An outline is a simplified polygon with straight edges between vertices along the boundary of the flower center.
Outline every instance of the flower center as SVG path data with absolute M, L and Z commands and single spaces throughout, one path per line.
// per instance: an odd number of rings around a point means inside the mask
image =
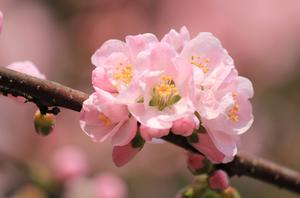
M 200 55 L 196 56 L 191 56 L 191 64 L 192 64 L 202 69 L 204 73 L 207 73 L 209 71 L 208 64 L 210 60 L 208 58 L 202 59 Z
M 112 125 L 112 121 L 106 116 L 102 113 L 99 113 L 98 117 L 101 122 L 106 126 L 111 126 Z
M 173 79 L 171 76 L 170 76 L 165 75 L 161 76 L 161 82 L 153 88 L 152 93 L 152 98 L 149 103 L 150 106 L 155 106 L 161 111 L 165 108 L 170 106 L 174 104 L 180 100 L 182 98 L 181 97 L 178 92 L 177 88 Z
M 122 63 L 119 64 L 115 66 L 115 71 L 114 76 L 115 80 L 116 80 L 120 81 L 127 85 L 129 85 L 129 84 L 131 81 L 133 77 L 132 65 L 130 64 L 126 64 L 126 65 Z
M 239 120 L 238 112 L 239 110 L 239 106 L 237 100 L 237 93 L 232 93 L 233 101 L 234 99 L 234 104 L 232 108 L 228 111 L 228 116 L 230 120 L 234 122 L 238 122 Z

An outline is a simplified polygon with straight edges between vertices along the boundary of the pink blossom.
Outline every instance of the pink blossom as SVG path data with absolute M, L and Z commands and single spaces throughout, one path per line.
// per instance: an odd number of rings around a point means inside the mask
M 253 122 L 252 108 L 251 104 L 248 99 L 253 96 L 253 90 L 251 82 L 247 79 L 242 77 L 237 77 L 237 85 L 236 89 L 229 92 L 224 96 L 220 102 L 220 106 L 222 106 L 222 110 L 217 117 L 210 119 L 203 117 L 202 119 L 203 125 L 212 139 L 218 149 L 226 155 L 235 155 L 237 152 L 237 148 L 239 141 L 239 136 L 245 132 L 249 129 Z
M 205 161 L 204 163 L 205 158 L 204 156 L 200 154 L 196 154 L 188 152 L 187 155 L 187 161 L 188 167 L 192 172 L 196 172 L 196 171 L 205 167 Z
M 140 76 L 140 72 L 144 72 L 146 70 L 144 66 L 140 64 L 138 64 L 140 59 L 143 59 L 143 55 L 142 51 L 150 47 L 152 43 L 157 42 L 157 38 L 152 34 L 142 34 L 144 35 L 128 36 L 126 38 L 126 43 L 119 40 L 110 40 L 106 42 L 96 51 L 92 57 L 92 63 L 97 67 L 93 72 L 93 76 L 92 81 L 94 88 L 99 88 L 111 92 L 116 92 L 121 93 L 127 90 Z M 137 95 L 132 93 L 134 89 L 130 91 L 132 96 L 129 98 L 131 99 Z
M 133 117 L 129 117 L 129 113 L 125 105 L 119 104 L 116 98 L 108 92 L 98 89 L 83 103 L 83 107 L 80 113 L 80 125 L 83 131 L 95 141 L 98 142 L 102 142 L 108 140 L 115 146 L 122 146 L 128 144 L 132 140 L 136 133 L 137 129 L 137 122 Z
M 141 94 L 140 97 L 142 100 L 133 104 L 128 104 L 130 113 L 142 124 L 150 128 L 163 129 L 168 129 L 172 127 L 173 122 L 190 114 L 194 111 L 190 97 L 191 92 L 192 94 L 192 69 L 186 61 L 180 57 L 176 57 L 176 51 L 166 44 L 160 43 L 155 46 L 148 54 L 146 66 L 150 62 L 149 67 L 149 71 L 140 79 L 139 84 Z
M 0 34 L 2 32 L 3 20 L 3 15 L 1 11 L 0 12 Z
M 70 180 L 80 177 L 84 176 L 88 172 L 89 168 L 87 160 L 85 154 L 80 150 L 76 147 L 71 146 L 67 146 L 62 148 L 61 148 L 54 153 L 51 163 L 54 174 L 58 179 L 63 181 Z
M 130 142 L 129 144 L 122 146 L 114 146 L 112 155 L 113 159 L 113 161 L 117 167 L 119 167 L 123 166 L 128 163 L 131 159 L 133 159 L 136 155 L 141 149 L 142 148 L 134 148 L 132 144 Z
M 123 180 L 117 176 L 111 173 L 103 173 L 99 175 L 92 181 L 92 187 L 91 189 L 93 193 L 93 198 L 126 198 L 128 193 L 127 187 Z
M 226 156 L 232 157 L 236 154 L 240 135 L 248 130 L 252 124 L 253 119 L 251 103 L 247 100 L 253 96 L 253 90 L 251 82 L 247 79 L 239 76 L 234 66 L 232 58 L 228 54 L 226 50 L 222 46 L 219 40 L 209 33 L 200 33 L 199 35 L 189 41 L 184 47 L 181 53 L 182 56 L 189 60 L 193 66 L 194 74 L 194 97 L 193 99 L 195 107 L 201 118 L 201 124 L 204 126 L 216 148 Z
M 228 176 L 226 172 L 222 170 L 217 170 L 210 176 L 209 176 L 208 180 L 210 188 L 216 190 L 225 190 L 229 185 L 229 181 Z

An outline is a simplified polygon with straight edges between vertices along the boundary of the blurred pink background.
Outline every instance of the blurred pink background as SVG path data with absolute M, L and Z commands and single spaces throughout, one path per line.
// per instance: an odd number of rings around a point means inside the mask
M 300 158 L 298 148 L 300 137 L 300 32 L 300 0 L 283 1 L 279 0 L 223 1 L 213 0 L 209 1 L 193 0 L 184 1 L 176 0 L 120 0 L 116 1 L 102 0 L 0 0 L 0 9 L 4 15 L 4 25 L 0 40 L 0 65 L 5 66 L 15 61 L 32 60 L 48 78 L 74 88 L 90 93 L 92 90 L 90 77 L 93 67 L 90 61 L 91 54 L 105 41 L 112 38 L 124 40 L 125 35 L 153 32 L 160 38 L 172 28 L 177 29 L 184 25 L 189 29 L 193 36 L 202 31 L 211 32 L 219 38 L 234 60 L 240 74 L 252 80 L 256 94 L 253 100 L 255 121 L 250 131 L 243 136 L 240 151 L 254 155 L 258 155 L 300 171 Z M 49 173 L 52 155 L 63 146 L 70 145 L 77 147 L 86 157 L 90 166 L 89 174 L 95 177 L 104 172 L 111 172 L 124 180 L 127 197 L 140 198 L 150 198 L 154 196 L 158 198 L 174 197 L 177 191 L 191 181 L 192 177 L 186 167 L 183 151 L 169 144 L 147 144 L 141 153 L 125 167 L 117 168 L 113 165 L 111 158 L 111 145 L 94 143 L 80 130 L 78 113 L 64 109 L 57 117 L 57 124 L 54 132 L 49 137 L 41 137 L 35 133 L 32 118 L 36 108 L 33 104 L 19 105 L 5 97 L 0 96 L 0 112 L 0 197 L 18 177 L 8 174 L 13 171 L 7 164 L 9 159 L 24 162 L 46 178 Z M 296 198 L 296 195 L 269 185 L 248 178 L 234 179 L 231 184 L 238 188 L 243 198 L 262 197 L 275 197 Z M 76 182 L 85 182 L 84 179 Z

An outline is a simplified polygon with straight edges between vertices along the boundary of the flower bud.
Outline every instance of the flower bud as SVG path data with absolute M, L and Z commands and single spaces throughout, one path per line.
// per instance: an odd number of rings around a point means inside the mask
M 174 134 L 185 136 L 190 136 L 193 132 L 194 129 L 196 125 L 194 120 L 193 119 L 193 118 L 186 117 L 175 121 L 173 123 L 172 129 L 171 129 Z
M 187 161 L 188 169 L 195 175 L 203 174 L 204 173 L 208 173 L 212 171 L 213 169 L 213 164 L 206 158 L 202 155 L 201 154 L 187 153 Z
M 221 194 L 221 198 L 239 198 L 241 197 L 238 191 L 234 188 L 230 186 L 231 187 L 226 188 Z
M 52 132 L 55 125 L 55 116 L 52 114 L 48 114 L 50 113 L 44 114 L 46 115 L 41 114 L 39 110 L 37 110 L 34 116 L 34 124 L 36 132 L 41 135 L 45 135 L 45 136 L 51 133 Z
M 229 181 L 228 176 L 226 172 L 222 170 L 217 170 L 208 178 L 208 182 L 211 189 L 218 190 L 225 190 L 229 185 Z

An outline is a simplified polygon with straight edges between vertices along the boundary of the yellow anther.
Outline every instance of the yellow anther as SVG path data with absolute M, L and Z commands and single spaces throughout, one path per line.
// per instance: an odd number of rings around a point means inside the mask
M 235 122 L 238 122 L 239 121 L 238 110 L 239 112 L 239 107 L 237 99 L 237 93 L 233 92 L 235 93 L 232 93 L 233 101 L 234 99 L 234 104 L 232 108 L 228 111 L 228 115 L 229 119 Z
M 209 70 L 208 66 L 209 60 L 210 59 L 206 58 L 203 60 L 200 55 L 196 56 L 197 58 L 197 60 L 193 60 L 195 59 L 193 55 L 191 57 L 191 64 L 192 64 L 202 69 L 204 73 L 207 73 Z
M 172 77 L 167 75 L 160 76 L 161 82 L 158 84 L 153 88 L 152 99 L 151 99 L 149 104 L 152 106 L 156 106 L 159 110 L 163 110 L 165 108 L 174 104 L 179 101 L 181 97 L 180 96 L 178 92 L 175 84 Z
M 119 63 L 120 67 L 118 66 L 115 67 L 116 71 L 114 75 L 114 77 L 115 79 L 120 81 L 128 85 L 131 81 L 133 77 L 133 75 L 132 66 L 129 64 L 125 66 L 124 65 L 123 63 Z M 121 71 L 118 70 L 122 69 L 121 70 Z
M 102 113 L 99 113 L 98 117 L 101 122 L 106 126 L 111 126 L 112 125 L 112 121 L 106 116 Z

